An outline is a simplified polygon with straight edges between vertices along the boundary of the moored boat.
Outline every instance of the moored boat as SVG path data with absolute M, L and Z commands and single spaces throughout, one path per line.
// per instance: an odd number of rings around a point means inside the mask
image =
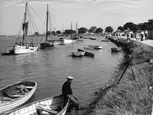
M 94 57 L 94 54 L 92 52 L 88 52 L 81 49 L 78 49 L 78 51 L 82 52 L 86 52 L 84 54 L 84 56 L 90 57 Z
M 31 16 L 28 14 L 30 13 L 29 10 L 30 7 L 28 7 L 29 5 L 30 4 L 26 3 L 25 7 L 24 20 L 23 18 L 22 28 L 23 34 L 22 39 L 19 43 L 20 36 L 18 39 L 17 37 L 17 40 L 13 48 L 14 52 L 14 54 L 21 54 L 30 53 L 34 52 L 38 50 L 38 46 L 34 46 L 33 42 L 33 38 L 29 36 L 28 35 L 29 26 L 31 26 L 33 22 L 33 20 L 29 20 L 32 18 L 27 16 Z M 31 39 L 31 42 L 28 46 L 27 44 L 29 43 L 25 43 L 27 38 Z
M 99 50 L 103 48 L 102 46 L 94 45 L 87 45 L 89 46 L 85 46 L 84 49 L 93 50 Z
M 60 45 L 65 45 L 70 44 L 75 42 L 76 40 L 69 39 L 63 38 L 60 39 L 61 41 Z
M 72 57 L 83 57 L 85 53 L 86 52 L 80 49 L 77 50 L 79 51 L 76 51 L 72 52 Z
M 97 50 L 104 48 L 102 46 L 94 45 L 89 45 L 89 47 L 92 47 Z
M 38 46 L 34 46 L 20 45 L 15 45 L 14 48 L 14 54 L 17 55 L 21 54 L 32 53 L 38 50 Z
M 104 39 L 100 41 L 104 42 L 109 42 L 109 40 L 107 39 Z
M 85 51 L 85 52 L 84 56 L 93 57 L 94 57 L 94 54 L 90 52 Z
M 13 49 L 11 50 L 5 50 L 5 51 L 0 54 L 2 55 L 14 55 L 14 50 Z
M 50 12 L 49 11 L 48 5 L 47 3 L 47 8 L 46 17 L 47 15 L 46 22 L 46 37 L 45 35 L 46 38 L 44 42 L 40 43 L 40 49 L 44 49 L 53 48 L 54 46 L 54 42 L 55 41 L 51 40 L 48 40 L 49 36 L 51 36 L 51 39 L 52 39 L 52 35 L 51 35 L 49 29 L 48 31 L 49 23 L 49 16 Z
M 91 40 L 96 40 L 96 38 L 88 38 Z
M 122 50 L 116 47 L 113 48 L 111 48 L 111 52 L 114 53 L 120 52 Z
M 65 102 L 63 96 L 61 95 L 57 96 L 47 98 L 33 102 L 29 104 L 23 106 L 14 110 L 10 111 L 8 115 L 65 115 L 66 112 L 69 105 L 69 101 Z
M 0 90 L 0 114 L 1 114 L 8 111 L 13 109 L 23 104 L 31 98 L 35 91 L 37 87 L 37 83 L 36 82 L 28 81 L 23 81 L 16 83 L 5 87 L 1 89 Z

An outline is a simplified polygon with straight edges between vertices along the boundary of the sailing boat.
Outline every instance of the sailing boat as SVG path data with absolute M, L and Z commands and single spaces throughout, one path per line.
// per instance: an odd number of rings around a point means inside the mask
M 28 28 L 29 22 L 27 18 L 27 15 L 29 15 L 28 12 L 29 14 L 28 9 L 28 3 L 26 3 L 25 8 L 24 19 L 22 24 L 22 28 L 23 32 L 22 41 L 19 43 L 16 42 L 13 49 L 14 49 L 14 54 L 20 54 L 31 53 L 37 51 L 38 47 L 39 46 L 34 46 L 33 41 L 33 39 L 28 47 L 28 44 L 27 46 L 25 42 L 28 37 Z
M 54 47 L 54 44 L 52 40 L 50 40 L 52 41 L 48 40 L 49 34 L 48 28 L 49 22 L 48 17 L 49 19 L 49 14 L 48 5 L 47 3 L 47 8 L 46 17 L 47 15 L 46 22 L 46 37 L 45 42 L 40 43 L 40 48 L 43 49 L 50 48 Z

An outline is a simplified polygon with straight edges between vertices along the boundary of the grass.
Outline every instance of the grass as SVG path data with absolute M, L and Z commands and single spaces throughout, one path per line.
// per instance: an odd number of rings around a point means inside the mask
M 131 51 L 127 53 L 129 54 L 129 53 L 134 56 L 133 57 L 132 61 L 124 74 L 121 79 L 119 79 L 123 70 L 122 68 L 127 64 L 127 60 L 129 60 L 129 58 L 126 54 L 122 63 L 121 64 L 119 69 L 120 71 L 117 76 L 114 76 L 115 78 L 113 82 L 99 91 L 98 96 L 95 100 L 91 105 L 90 109 L 84 114 L 87 115 L 150 115 L 152 110 L 152 98 L 153 90 L 152 92 L 153 82 L 153 77 L 152 79 L 153 71 L 153 65 L 149 63 L 149 61 L 153 56 L 153 48 L 149 46 L 139 43 L 135 42 L 125 48 L 127 48 Z

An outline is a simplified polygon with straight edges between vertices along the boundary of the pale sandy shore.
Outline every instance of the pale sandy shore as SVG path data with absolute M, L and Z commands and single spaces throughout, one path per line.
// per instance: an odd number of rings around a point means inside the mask
M 142 43 L 153 47 L 153 40 L 145 40 L 143 41 L 140 42 Z

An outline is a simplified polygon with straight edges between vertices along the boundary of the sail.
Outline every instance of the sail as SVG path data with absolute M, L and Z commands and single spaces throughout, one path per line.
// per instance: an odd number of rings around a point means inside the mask
M 27 36 L 28 32 L 28 23 L 30 22 L 26 22 L 24 23 L 23 24 L 23 29 L 22 27 L 23 31 L 23 35 L 26 36 Z

